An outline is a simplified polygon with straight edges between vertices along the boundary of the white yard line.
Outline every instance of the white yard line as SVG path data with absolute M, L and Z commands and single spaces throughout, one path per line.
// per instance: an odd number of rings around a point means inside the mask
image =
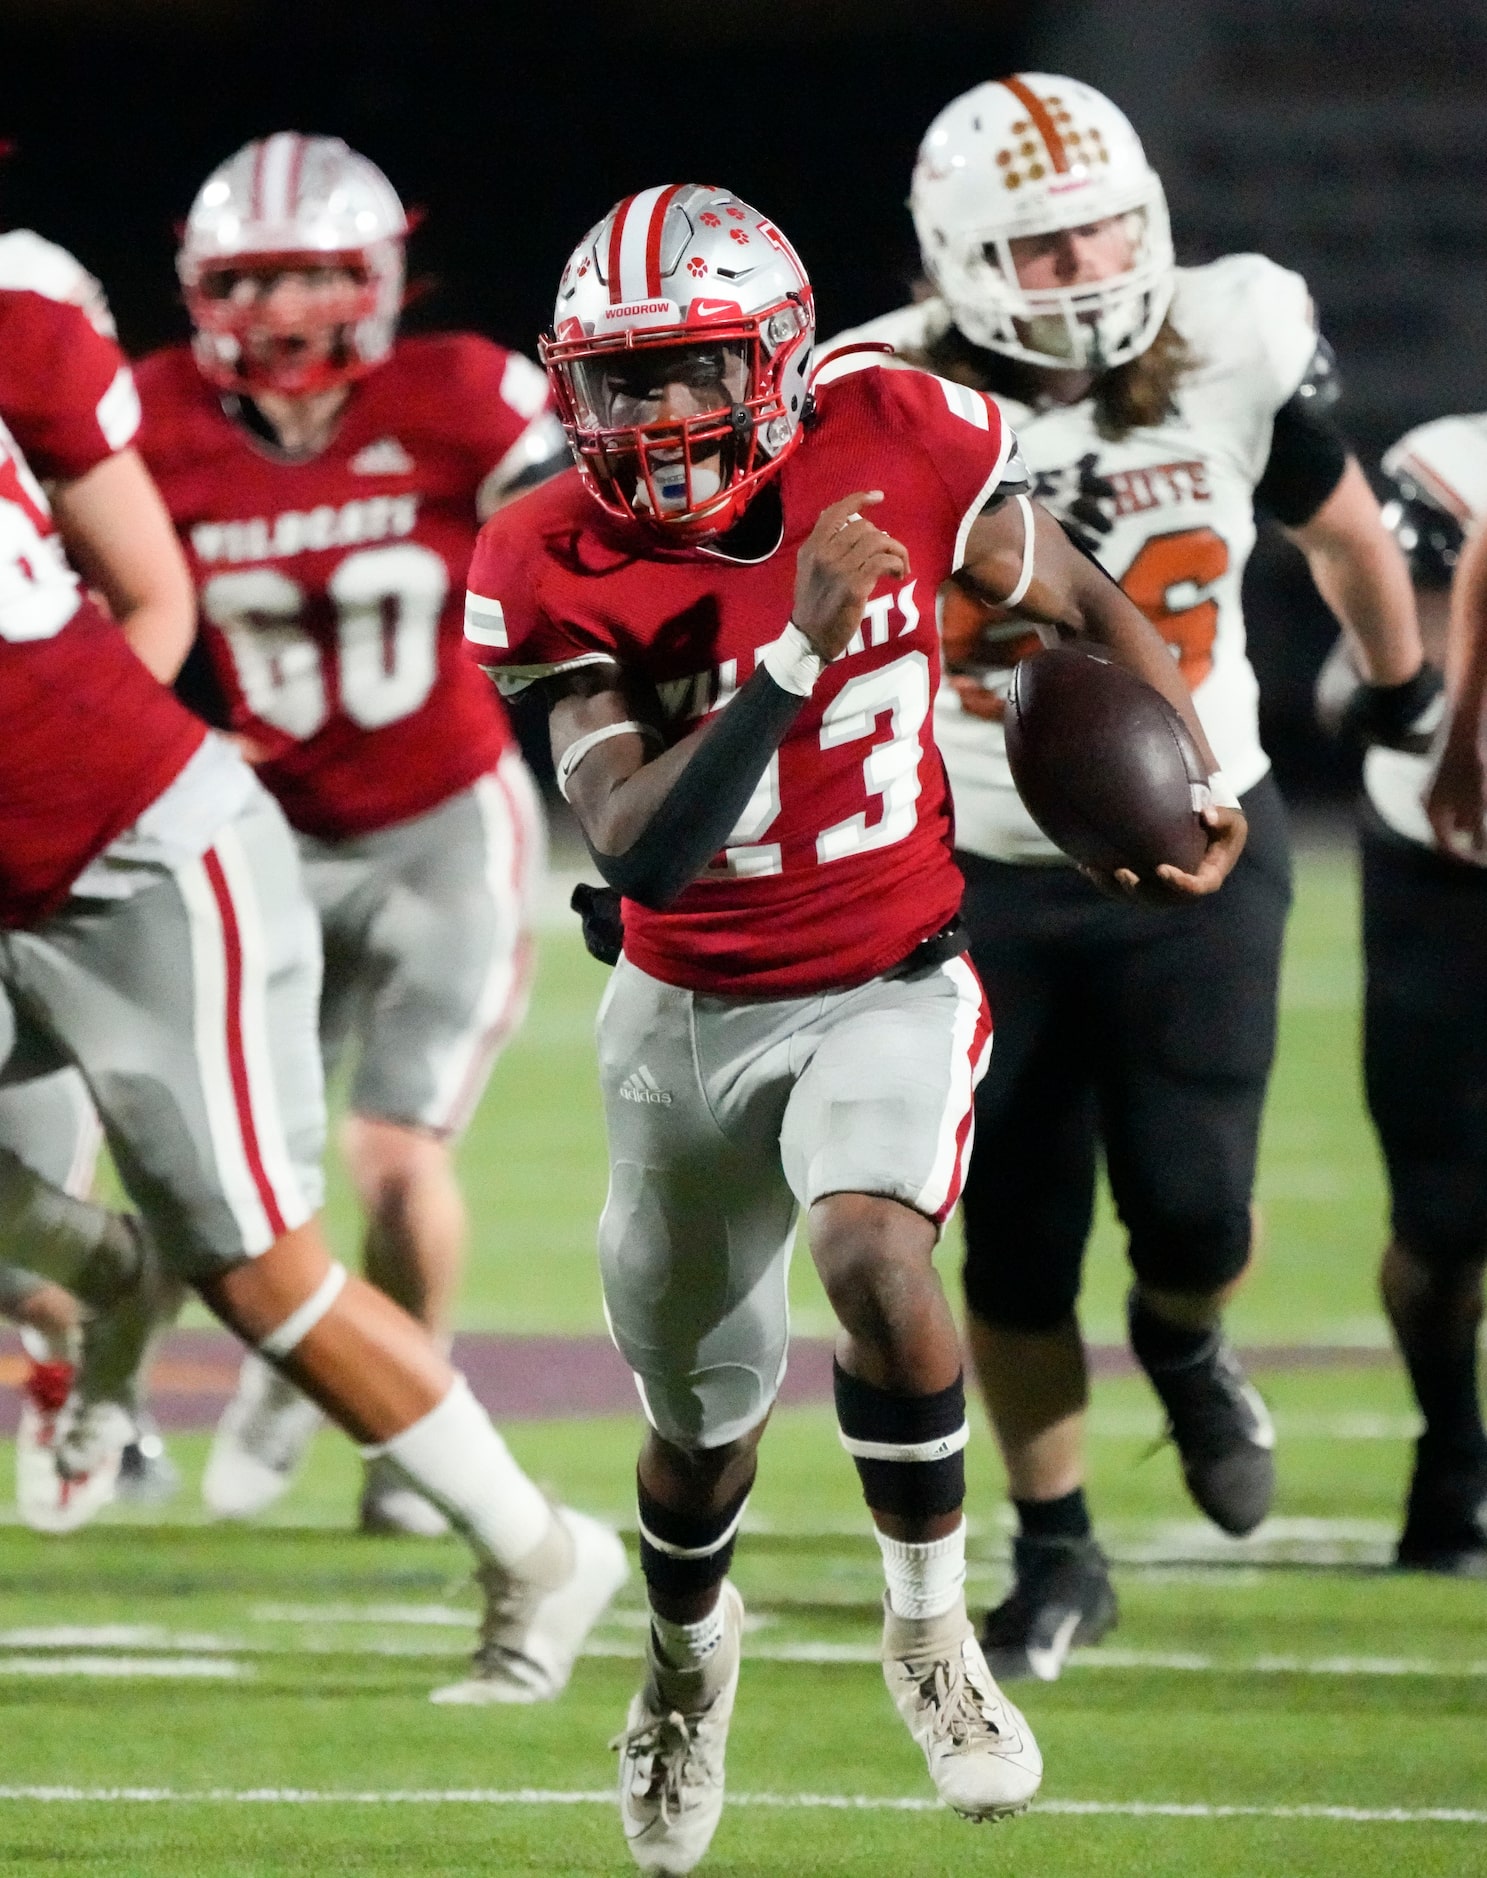
M 481 1789 L 323 1790 L 292 1788 L 198 1789 L 0 1785 L 0 1801 L 99 1804 L 436 1805 L 519 1806 L 613 1806 L 610 1790 Z M 1322 1804 L 1278 1806 L 1147 1801 L 1051 1800 L 1039 1803 L 1034 1811 L 1052 1816 L 1166 1818 L 1208 1820 L 1240 1818 L 1325 1821 L 1364 1824 L 1487 1824 L 1487 1810 L 1443 1807 L 1405 1808 L 1368 1808 Z M 728 1807 L 785 1810 L 932 1812 L 942 1810 L 940 1801 L 927 1797 L 836 1794 L 730 1793 Z
M 257 1674 L 254 1667 L 223 1656 L 206 1657 L 183 1655 L 143 1657 L 90 1655 L 0 1656 L 0 1677 L 154 1678 L 159 1679 L 243 1679 Z
M 282 1640 L 176 1634 L 159 1627 L 32 1626 L 22 1631 L 0 1632 L 0 1646 L 37 1653 L 0 1657 L 0 1675 L 155 1676 L 241 1676 L 254 1674 L 253 1666 L 235 1661 L 235 1654 L 256 1657 L 344 1656 L 455 1659 L 463 1654 L 462 1639 L 423 1642 L 408 1635 L 322 1640 L 310 1630 Z M 1219 1675 L 1295 1675 L 1358 1678 L 1487 1679 L 1487 1660 L 1337 1654 L 1317 1657 L 1273 1654 L 1229 1658 L 1204 1652 L 1148 1650 L 1099 1646 L 1073 1651 L 1069 1668 Z M 876 1664 L 880 1659 L 876 1642 L 841 1640 L 762 1641 L 751 1635 L 742 1652 L 748 1660 L 805 1664 Z M 386 1606 L 366 1607 L 383 1613 L 379 1620 L 356 1615 L 356 1607 L 329 1606 L 331 1623 L 401 1623 L 415 1630 L 426 1627 L 413 1605 L 402 1618 L 388 1618 Z M 638 1645 L 629 1638 L 590 1637 L 582 1653 L 591 1658 L 638 1659 Z M 437 1623 L 474 1635 L 477 1613 L 430 1606 L 441 1613 Z M 139 1645 L 147 1639 L 156 1656 L 61 1653 Z M 612 1613 L 604 1624 L 629 1629 L 634 1612 Z M 314 1606 L 294 1606 L 299 1623 L 307 1623 Z

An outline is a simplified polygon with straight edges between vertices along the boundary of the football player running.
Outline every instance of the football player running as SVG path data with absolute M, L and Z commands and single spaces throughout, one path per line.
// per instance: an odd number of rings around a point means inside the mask
M 202 184 L 187 220 L 177 265 L 196 338 L 146 359 L 137 371 L 145 417 L 140 446 L 176 524 L 197 589 L 202 649 L 219 697 L 206 712 L 236 732 L 296 830 L 306 881 L 321 921 L 326 963 L 319 1018 L 326 1069 L 356 1052 L 341 1146 L 366 1219 L 364 1271 L 447 1345 L 466 1242 L 466 1215 L 451 1156 L 500 1050 L 525 1012 L 532 958 L 527 909 L 545 847 L 540 805 L 494 694 L 459 652 L 463 580 L 481 516 L 567 459 L 542 373 L 529 361 L 468 333 L 398 338 L 408 217 L 383 173 L 337 139 L 284 132 L 245 145 Z M 284 1491 L 319 1422 L 318 1411 L 251 1356 L 219 1427 L 202 1492 L 219 1515 L 251 1516 Z M 439 1532 L 445 1522 L 379 1462 L 367 1472 L 360 1513 L 364 1529 Z
M 439 1693 L 443 1700 L 541 1701 L 562 1689 L 584 1633 L 624 1574 L 623 1550 L 613 1532 L 549 1501 L 517 1466 L 472 1394 L 425 1330 L 396 1303 L 331 1260 L 318 1225 L 325 1105 L 315 1026 L 320 974 L 319 934 L 284 817 L 233 746 L 204 727 L 152 674 L 123 631 L 88 598 L 63 552 L 43 480 L 59 483 L 63 507 L 95 503 L 121 526 L 140 525 L 168 566 L 157 625 L 182 648 L 190 638 L 190 585 L 165 516 L 132 447 L 140 413 L 132 377 L 116 346 L 64 287 L 82 271 L 57 249 L 6 237 L 0 280 L 0 1072 L 13 1076 L 48 1051 L 81 1072 L 145 1231 L 66 1196 L 12 1155 L 0 1162 L 7 1227 L 31 1269 L 112 1318 L 149 1323 L 163 1264 L 349 1433 L 369 1458 L 383 1457 L 460 1528 L 475 1549 L 488 1606 L 474 1678 Z M 58 1437 L 62 1471 L 87 1475 L 110 1434 L 107 1399 L 84 1396 Z
M 1015 441 L 988 398 L 928 374 L 863 369 L 812 395 L 813 298 L 807 277 L 780 230 L 722 188 L 671 184 L 624 199 L 582 240 L 564 271 L 545 357 L 577 467 L 486 524 L 472 565 L 466 634 L 506 689 L 536 685 L 547 704 L 556 771 L 604 878 L 622 895 L 623 950 L 600 1010 L 598 1040 L 611 1169 L 598 1246 L 608 1319 L 651 1423 L 637 1468 L 641 1556 L 651 1605 L 644 1680 L 619 1735 L 621 1819 L 633 1858 L 644 1871 L 687 1872 L 703 1857 L 722 1811 L 726 1736 L 739 1672 L 742 1603 L 726 1575 L 787 1352 L 787 1266 L 798 1213 L 839 1323 L 834 1396 L 843 1444 L 856 1462 L 885 1563 L 885 1680 L 946 1804 L 972 1819 L 1020 1812 L 1039 1786 L 1042 1762 L 1025 1720 L 997 1691 L 972 1632 L 964 1598 L 964 1394 L 958 1341 L 931 1255 L 957 1195 L 991 1024 L 979 983 L 964 958 L 945 778 L 930 726 L 939 670 L 933 596 L 952 571 L 975 594 L 1091 637 L 1167 695 L 1208 748 L 1165 647 L 1142 616 L 1026 496 Z M 1243 843 L 1244 819 L 1233 807 L 1210 812 L 1210 845 L 1196 875 L 1172 875 L 1174 893 L 1202 895 L 1217 887 Z
M 128 1476 L 145 1497 L 168 1497 L 175 1475 L 150 1424 L 142 1421 L 133 1386 L 143 1348 L 137 1325 L 121 1326 L 106 1310 L 85 1310 L 70 1292 L 24 1267 L 39 1239 L 92 1212 L 75 1206 L 91 1189 L 100 1134 L 83 1079 L 37 1038 L 23 1051 L 0 1013 L 0 1257 L 0 1310 L 19 1326 L 28 1357 L 16 1451 L 16 1506 L 24 1523 L 51 1532 L 74 1530 L 96 1514 Z M 49 464 L 49 499 L 58 541 L 106 603 L 125 641 L 158 679 L 173 677 L 190 641 L 190 589 L 158 496 L 132 448 L 112 452 L 105 461 L 73 465 L 63 435 Z M 0 236 L 0 290 L 55 299 L 111 343 L 115 329 L 100 285 L 71 255 L 27 230 Z M 36 399 L 40 389 L 32 380 L 55 362 L 27 356 L 24 347 L 31 329 L 13 325 L 12 395 Z M 58 1439 L 86 1413 L 92 1465 L 62 1473 L 57 1466 Z M 133 388 L 124 378 L 106 410 L 111 424 L 123 424 L 134 416 Z
M 940 695 L 936 729 L 950 770 L 972 952 L 998 1020 L 998 1049 L 977 1097 L 977 1137 L 963 1196 L 970 1345 L 1019 1516 L 1011 1594 L 988 1618 L 982 1638 L 997 1674 L 1056 1677 L 1072 1643 L 1096 1640 L 1115 1622 L 1116 1599 L 1085 1505 L 1083 1439 L 1088 1373 L 1075 1311 L 1100 1149 L 1129 1244 L 1131 1344 L 1162 1401 L 1192 1497 L 1224 1531 L 1243 1535 L 1262 1520 L 1273 1494 L 1272 1424 L 1221 1330 L 1221 1310 L 1250 1262 L 1252 1189 L 1261 1109 L 1273 1050 L 1278 967 L 1291 880 L 1282 805 L 1257 735 L 1256 681 L 1246 658 L 1240 587 L 1260 505 L 1283 524 L 1357 651 L 1375 719 L 1385 734 L 1410 723 L 1438 681 L 1423 668 L 1407 573 L 1362 473 L 1325 415 L 1331 367 L 1303 281 L 1257 254 L 1175 267 L 1163 189 L 1126 117 L 1103 95 L 1069 77 L 1031 73 L 979 85 L 940 112 L 919 148 L 910 203 L 933 296 L 841 337 L 890 342 L 907 360 L 994 395 L 1019 435 L 1035 488 L 1154 624 L 1223 764 L 1219 798 L 1243 803 L 1250 837 L 1223 895 L 1179 908 L 1114 902 L 1059 855 L 1034 826 L 1010 782 L 1000 721 L 1010 667 L 1035 641 L 1024 622 L 992 623 L 955 588 L 945 598 L 945 651 L 957 674 Z
M 1481 736 L 1487 665 L 1487 555 L 1480 526 L 1487 515 L 1487 415 L 1438 418 L 1405 434 L 1382 459 L 1395 494 L 1384 511 L 1409 559 L 1428 647 L 1438 656 L 1448 637 L 1449 722 L 1423 721 L 1411 749 L 1371 749 L 1365 759 L 1362 815 L 1365 1087 L 1390 1183 L 1391 1231 L 1380 1269 L 1381 1294 L 1423 1418 L 1397 1551 L 1401 1568 L 1487 1576 L 1487 1441 L 1480 1400 L 1477 1348 L 1487 1256 L 1487 825 L 1484 821 Z M 1347 727 L 1360 711 L 1357 682 L 1340 653 L 1327 662 L 1319 692 L 1325 723 Z

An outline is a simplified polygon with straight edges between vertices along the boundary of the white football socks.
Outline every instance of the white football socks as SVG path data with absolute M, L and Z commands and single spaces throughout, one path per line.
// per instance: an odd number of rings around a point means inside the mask
M 883 1559 L 890 1608 L 897 1616 L 909 1620 L 931 1619 L 946 1614 L 963 1595 L 966 1575 L 965 1548 L 966 1528 L 964 1518 L 951 1533 L 938 1540 L 922 1543 L 898 1541 L 874 1530 Z
M 389 1441 L 361 1449 L 365 1459 L 385 1454 L 470 1540 L 480 1554 L 509 1569 L 530 1557 L 548 1533 L 554 1517 L 551 1504 L 516 1462 L 462 1375 L 457 1375 L 447 1395 L 434 1409 Z

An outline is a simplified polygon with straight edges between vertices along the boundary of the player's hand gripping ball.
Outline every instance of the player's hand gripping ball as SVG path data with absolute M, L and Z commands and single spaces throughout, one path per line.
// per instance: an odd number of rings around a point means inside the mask
M 1126 872 L 1136 877 L 1140 897 L 1169 904 L 1181 897 L 1156 870 L 1165 864 L 1193 876 L 1204 861 L 1211 835 L 1200 813 L 1206 798 L 1206 769 L 1187 726 L 1166 699 L 1131 671 L 1082 650 L 1059 648 L 1033 653 L 1016 666 L 1006 701 L 1006 749 L 1013 780 L 1029 812 L 1047 837 L 1092 875 L 1106 880 Z

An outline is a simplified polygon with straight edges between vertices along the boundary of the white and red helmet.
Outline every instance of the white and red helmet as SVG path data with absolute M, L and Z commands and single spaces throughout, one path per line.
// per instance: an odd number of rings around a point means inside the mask
M 727 190 L 695 183 L 649 188 L 618 203 L 584 238 L 570 258 L 560 283 L 551 336 L 540 342 L 560 416 L 588 491 L 612 514 L 644 522 L 676 540 L 701 539 L 727 529 L 799 441 L 806 404 L 815 312 L 811 285 L 791 245 L 774 225 Z M 605 389 L 609 376 L 645 362 L 636 355 L 662 348 L 713 349 L 729 357 L 732 385 L 715 408 L 678 421 L 620 424 Z
M 176 264 L 196 334 L 194 351 L 204 375 L 227 389 L 308 392 L 360 376 L 382 362 L 392 347 L 404 291 L 403 243 L 411 225 L 395 190 L 380 170 L 337 138 L 282 132 L 248 143 L 210 174 L 192 203 Z M 336 329 L 336 343 L 319 357 L 299 367 L 259 367 L 243 341 L 257 316 L 232 301 L 230 283 L 247 271 L 343 266 L 356 278 L 317 299 L 318 322 Z
M 965 336 L 977 345 L 1042 367 L 1106 369 L 1138 356 L 1151 344 L 1169 308 L 1176 280 L 1166 196 L 1129 120 L 1107 97 L 1081 81 L 1034 71 L 982 84 L 947 105 L 929 127 L 919 149 L 909 201 L 926 271 Z M 1011 248 L 1012 239 L 1086 226 L 1115 217 L 1126 217 L 1133 258 L 1131 269 L 1106 280 L 1058 288 L 1026 289 L 1019 285 Z

